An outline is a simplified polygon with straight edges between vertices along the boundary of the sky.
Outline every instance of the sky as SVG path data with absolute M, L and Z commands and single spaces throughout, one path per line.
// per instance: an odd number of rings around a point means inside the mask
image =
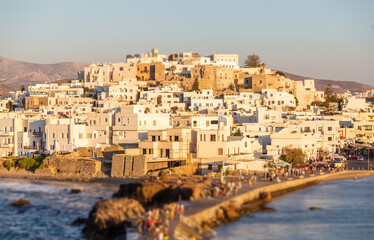
M 374 0 L 324 0 L 302 1 L 298 0 L 248 1 L 203 1 L 177 1 L 155 0 L 120 1 L 114 0 L 99 1 L 67 0 L 60 1 L 42 0 L 0 0 L 0 56 L 17 60 L 36 63 L 79 62 L 113 62 L 124 61 L 127 54 L 148 52 L 153 48 L 158 48 L 160 53 L 197 52 L 204 56 L 214 53 L 238 53 L 242 64 L 247 55 L 255 53 L 266 63 L 267 67 L 313 78 L 356 81 L 374 85 L 374 78 L 372 72 L 374 68 Z

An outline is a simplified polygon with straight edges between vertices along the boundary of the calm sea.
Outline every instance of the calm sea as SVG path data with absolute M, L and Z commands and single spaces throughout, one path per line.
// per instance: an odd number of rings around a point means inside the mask
M 374 239 L 374 177 L 364 179 L 336 181 L 324 183 L 302 190 L 273 199 L 272 203 L 268 205 L 275 208 L 276 212 L 266 213 L 256 213 L 254 218 L 247 216 L 242 217 L 240 221 L 222 225 L 215 229 L 217 233 L 217 239 L 232 239 L 285 240 L 298 240 L 303 239 L 330 240 Z M 308 209 L 312 206 L 322 207 L 322 209 L 312 211 Z
M 102 187 L 83 184 L 57 182 L 37 181 L 10 179 L 0 179 L 0 240 L 11 239 L 83 239 L 81 234 L 82 226 L 69 226 L 77 217 L 87 218 L 89 212 L 95 203 L 102 198 L 109 198 L 114 191 Z M 18 208 L 9 206 L 18 199 L 24 199 L 29 201 L 31 205 Z M 78 188 L 82 190 L 79 194 L 70 194 L 71 188 Z

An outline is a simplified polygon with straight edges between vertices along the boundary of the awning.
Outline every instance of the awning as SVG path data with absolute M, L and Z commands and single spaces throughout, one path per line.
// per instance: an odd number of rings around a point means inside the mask
M 284 161 L 278 160 L 280 161 L 276 163 L 276 165 L 284 167 L 289 166 L 293 166 L 291 164 Z

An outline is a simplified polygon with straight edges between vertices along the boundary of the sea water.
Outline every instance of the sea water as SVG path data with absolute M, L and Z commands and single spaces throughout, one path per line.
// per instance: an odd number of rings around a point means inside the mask
M 0 179 L 0 240 L 12 239 L 82 239 L 82 226 L 73 226 L 69 225 L 77 218 L 87 218 L 90 211 L 96 202 L 104 198 L 109 198 L 112 194 L 114 190 L 94 185 L 59 182 L 11 179 Z M 30 202 L 30 206 L 12 207 L 11 204 L 19 199 L 23 199 Z M 81 189 L 81 192 L 77 194 L 70 193 L 71 189 Z
M 326 182 L 298 191 L 275 198 L 269 206 L 275 208 L 276 212 L 264 213 L 255 213 L 255 218 L 244 214 L 239 221 L 221 225 L 221 226 L 214 229 L 217 233 L 217 239 L 231 239 L 286 240 L 298 240 L 303 239 L 330 240 L 374 239 L 374 177 L 361 179 Z M 321 210 L 309 210 L 311 206 L 321 207 Z

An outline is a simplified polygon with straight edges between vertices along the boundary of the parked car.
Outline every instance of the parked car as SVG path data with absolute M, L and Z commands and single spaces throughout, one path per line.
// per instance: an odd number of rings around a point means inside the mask
M 357 155 L 353 155 L 352 158 L 353 159 L 358 159 L 358 156 Z
M 364 157 L 362 156 L 360 156 L 356 159 L 359 161 L 363 161 L 364 159 Z

